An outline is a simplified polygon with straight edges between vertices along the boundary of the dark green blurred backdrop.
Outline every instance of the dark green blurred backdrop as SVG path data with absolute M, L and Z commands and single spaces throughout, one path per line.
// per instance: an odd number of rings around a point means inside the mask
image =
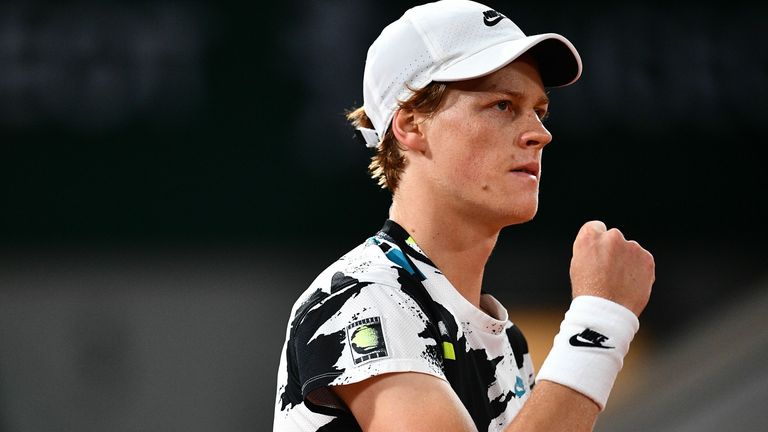
M 321 244 L 342 251 L 379 226 L 386 214 L 388 195 L 366 179 L 367 150 L 357 143 L 343 119 L 344 111 L 361 103 L 361 77 L 366 47 L 384 25 L 397 17 L 409 2 L 316 1 L 268 3 L 260 6 L 210 2 L 80 2 L 67 5 L 19 2 L 4 3 L 0 23 L 0 132 L 1 244 L 7 248 L 194 245 L 211 247 Z M 709 4 L 513 3 L 487 2 L 512 16 L 527 33 L 557 31 L 572 39 L 584 58 L 584 76 L 574 87 L 552 90 L 552 114 L 549 126 L 556 138 L 546 153 L 540 213 L 532 224 L 508 230 L 499 248 L 548 246 L 564 253 L 580 224 L 595 217 L 620 228 L 659 254 L 661 276 L 686 256 L 664 254 L 664 247 L 710 249 L 729 276 L 738 276 L 763 258 L 766 174 L 759 154 L 763 141 L 768 54 L 763 46 L 765 10 L 748 3 Z

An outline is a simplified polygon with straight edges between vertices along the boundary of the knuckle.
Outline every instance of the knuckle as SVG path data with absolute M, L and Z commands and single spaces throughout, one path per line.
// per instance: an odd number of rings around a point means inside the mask
M 610 239 L 614 241 L 620 241 L 624 240 L 624 237 L 622 233 L 619 229 L 615 228 L 611 228 L 607 233 L 608 234 Z
M 650 252 L 646 250 L 641 248 L 643 256 L 650 266 L 655 266 L 655 260 L 653 256 Z

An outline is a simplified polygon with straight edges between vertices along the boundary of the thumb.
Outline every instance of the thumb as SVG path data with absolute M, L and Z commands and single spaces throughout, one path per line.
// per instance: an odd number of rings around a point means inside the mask
M 594 220 L 585 223 L 581 228 L 578 234 L 581 234 L 585 231 L 592 231 L 600 233 L 603 232 L 607 232 L 607 227 L 602 221 Z
M 606 225 L 602 221 L 593 220 L 585 223 L 581 228 L 577 234 L 573 246 L 573 251 L 575 257 L 578 250 L 593 242 L 603 233 L 607 231 Z

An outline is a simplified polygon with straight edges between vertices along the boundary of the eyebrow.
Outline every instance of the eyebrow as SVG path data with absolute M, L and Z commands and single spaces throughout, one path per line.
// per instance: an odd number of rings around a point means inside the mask
M 521 92 L 503 89 L 491 88 L 485 91 L 488 93 L 492 93 L 497 94 L 504 95 L 517 100 L 525 99 L 526 95 Z M 540 97 L 536 104 L 545 104 L 549 105 L 550 101 L 546 93 Z

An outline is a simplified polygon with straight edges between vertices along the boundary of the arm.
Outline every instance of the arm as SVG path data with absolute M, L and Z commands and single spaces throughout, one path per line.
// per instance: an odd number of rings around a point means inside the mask
M 363 430 L 367 432 L 398 431 L 421 432 L 454 432 L 477 431 L 469 414 L 448 382 L 434 376 L 417 373 L 392 373 L 374 377 L 358 383 L 336 387 L 335 392 L 342 399 L 353 414 Z
M 469 414 L 448 383 L 436 377 L 414 373 L 397 373 L 379 376 L 354 384 L 336 387 L 335 391 L 350 409 L 364 431 L 371 432 L 401 430 L 454 432 L 477 431 Z M 574 244 L 574 254 L 571 264 L 571 276 L 574 297 L 581 295 L 592 295 L 609 299 L 626 307 L 638 316 L 647 303 L 654 277 L 654 265 L 652 256 L 635 242 L 627 241 L 618 230 L 607 230 L 601 222 L 589 222 L 582 227 Z M 532 392 L 530 398 L 506 430 L 510 432 L 521 431 L 591 431 L 601 408 L 593 401 L 580 393 L 557 383 L 543 380 L 539 382 Z
M 336 387 L 335 391 L 345 402 L 365 432 L 397 431 L 404 430 L 416 432 L 473 432 L 477 430 L 471 417 L 448 383 L 433 376 L 415 373 L 395 373 L 378 376 L 355 384 Z M 525 431 L 562 431 L 574 432 L 591 431 L 599 411 L 598 406 L 587 397 L 571 389 L 552 382 L 542 381 L 535 388 L 526 404 L 506 431 L 510 432 Z
M 592 431 L 595 422 L 600 410 L 597 404 L 587 397 L 569 388 L 550 381 L 540 381 L 532 392 L 530 398 L 525 404 L 512 423 L 505 431 L 510 432 L 533 431 L 549 431 L 553 432 L 566 431 L 573 432 Z

